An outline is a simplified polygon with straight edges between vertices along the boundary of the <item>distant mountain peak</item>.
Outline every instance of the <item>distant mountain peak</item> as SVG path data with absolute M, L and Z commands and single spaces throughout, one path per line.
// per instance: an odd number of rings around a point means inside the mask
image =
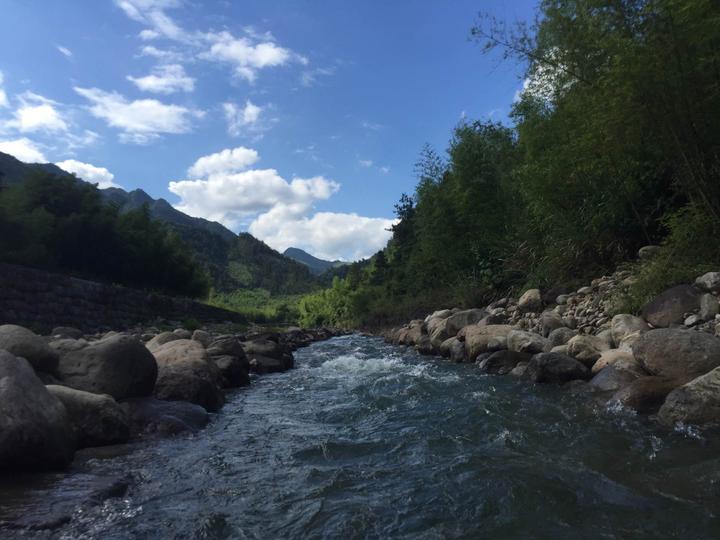
M 308 266 L 311 272 L 317 275 L 319 275 L 332 268 L 348 264 L 340 260 L 330 261 L 318 258 L 299 248 L 291 247 L 284 251 L 283 255 L 296 261 Z

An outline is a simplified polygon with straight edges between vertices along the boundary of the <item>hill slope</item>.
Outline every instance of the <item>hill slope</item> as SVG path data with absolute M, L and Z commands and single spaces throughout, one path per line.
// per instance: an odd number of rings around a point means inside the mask
M 154 199 L 142 190 L 138 189 L 128 192 L 120 188 L 109 188 L 100 190 L 105 201 L 118 207 L 122 213 L 147 205 L 151 217 L 163 222 L 176 231 L 192 251 L 210 276 L 216 291 L 227 292 L 243 288 L 263 288 L 274 294 L 290 294 L 306 292 L 317 287 L 317 281 L 307 266 L 282 255 L 248 233 L 236 234 L 218 223 L 186 215 L 175 208 L 164 199 Z M 10 185 L 22 182 L 28 175 L 39 172 L 63 176 L 73 176 L 53 164 L 26 164 L 7 154 L 0 153 L 0 184 Z
M 301 249 L 292 247 L 285 250 L 283 254 L 286 256 L 307 266 L 313 274 L 318 275 L 322 274 L 329 269 L 342 266 L 346 264 L 342 261 L 329 261 L 318 258 Z

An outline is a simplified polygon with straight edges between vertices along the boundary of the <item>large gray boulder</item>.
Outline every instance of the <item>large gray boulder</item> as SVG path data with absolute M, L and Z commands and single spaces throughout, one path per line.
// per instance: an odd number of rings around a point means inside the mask
M 615 392 L 627 386 L 636 380 L 644 376 L 644 373 L 632 363 L 625 365 L 621 362 L 618 362 L 613 365 L 608 366 L 598 372 L 589 382 L 589 386 L 597 390 L 605 392 Z
M 648 376 L 639 378 L 617 391 L 608 402 L 609 407 L 618 404 L 642 414 L 652 414 L 658 411 L 669 393 L 678 386 L 678 382 L 666 378 L 654 376 Z
M 705 293 L 700 298 L 700 311 L 699 316 L 704 321 L 714 320 L 720 311 L 720 305 L 717 298 L 713 295 L 709 293 Z
M 705 374 L 720 365 L 720 339 L 706 333 L 683 329 L 656 329 L 643 334 L 633 345 L 632 349 L 635 358 L 646 371 L 651 374 L 686 382 Z
M 646 322 L 642 318 L 627 314 L 618 314 L 613 317 L 611 323 L 611 330 L 614 343 L 618 345 L 628 336 L 636 332 L 643 333 L 651 329 Z
M 477 323 L 485 317 L 487 313 L 484 309 L 477 308 L 460 311 L 455 313 L 446 319 L 445 326 L 445 330 L 448 337 L 456 336 L 461 329 L 467 326 L 472 325 Z
M 516 352 L 521 352 L 533 354 L 550 351 L 551 346 L 549 340 L 535 333 L 521 330 L 513 330 L 507 334 L 507 346 L 508 350 Z
M 489 325 L 485 326 L 469 326 L 464 328 L 465 352 L 466 357 L 469 362 L 474 362 L 479 354 L 493 350 L 499 350 L 507 348 L 506 345 L 501 346 L 506 339 L 513 327 L 509 325 Z
M 126 442 L 129 437 L 129 424 L 126 412 L 111 396 L 91 393 L 59 385 L 48 385 L 47 388 L 50 393 L 59 399 L 66 409 L 71 424 L 75 442 L 77 448 L 101 446 Z
M 597 336 L 585 335 L 577 335 L 568 341 L 567 346 L 567 354 L 581 362 L 589 368 L 598 360 L 603 352 L 609 350 L 610 347 L 607 341 Z
M 48 373 L 54 373 L 58 364 L 58 354 L 50 348 L 43 338 L 37 335 L 30 330 L 20 326 L 10 324 L 0 325 L 0 349 L 3 349 L 15 356 L 25 358 L 36 371 Z
M 661 293 L 652 300 L 643 308 L 642 313 L 644 319 L 654 327 L 659 328 L 665 328 L 683 322 L 685 313 L 689 312 L 693 312 L 699 309 L 699 291 L 690 285 L 678 285 Z
M 232 388 L 249 384 L 249 378 L 250 364 L 241 343 L 237 337 L 233 335 L 224 335 L 216 338 L 208 343 L 207 348 L 207 354 L 218 369 L 220 385 L 224 388 Z
M 22 358 L 18 358 L 6 351 L 0 349 L 0 470 L 14 471 L 19 470 L 49 470 L 65 468 L 72 460 L 74 451 L 74 443 L 70 424 L 66 410 L 60 401 L 47 390 L 26 360 Z
M 89 342 L 82 340 L 61 340 L 50 344 L 60 355 L 57 374 L 64 385 L 80 390 L 97 394 L 108 394 L 117 400 L 150 395 L 153 390 L 157 376 L 158 368 L 153 356 L 139 340 L 129 335 L 116 334 L 94 342 Z
M 548 338 L 551 347 L 555 347 L 567 344 L 568 341 L 577 335 L 577 331 L 571 329 L 566 327 L 553 330 L 548 336 Z
M 490 354 L 479 363 L 479 370 L 484 373 L 503 375 L 508 374 L 521 362 L 528 363 L 533 355 L 527 353 L 507 350 L 494 352 Z
M 186 339 L 181 339 L 166 343 L 154 353 L 158 368 L 158 374 L 155 390 L 156 397 L 162 400 L 177 401 L 188 401 L 201 406 L 209 411 L 218 411 L 224 403 L 224 396 L 219 384 L 219 374 L 217 368 L 210 360 L 203 346 L 199 342 Z
M 596 374 L 601 371 L 601 370 L 618 362 L 622 362 L 628 364 L 633 364 L 640 368 L 639 364 L 635 359 L 631 352 L 619 349 L 610 349 L 602 353 L 600 357 L 593 365 L 591 369 L 592 373 Z
M 436 348 L 439 349 L 443 342 L 451 337 L 455 337 L 454 335 L 450 336 L 447 331 L 447 319 L 437 321 L 437 319 L 433 319 L 428 325 L 428 331 L 432 345 Z M 431 324 L 437 322 L 436 324 Z
M 250 362 L 250 370 L 260 374 L 279 372 L 285 371 L 294 367 L 294 360 L 292 354 L 288 352 L 279 344 L 273 341 L 261 339 L 250 341 L 243 342 L 243 347 Z M 416 332 L 413 336 L 405 341 L 405 345 L 415 345 L 425 335 L 420 332 Z M 420 328 L 416 326 L 413 328 Z
M 560 314 L 554 311 L 546 311 L 541 314 L 540 322 L 542 330 L 542 335 L 547 338 L 552 332 L 565 327 L 565 324 Z
M 701 426 L 715 425 L 720 424 L 720 368 L 716 368 L 711 371 L 670 392 L 658 413 L 658 418 L 664 425 L 673 426 L 679 423 Z
M 529 289 L 523 293 L 519 299 L 517 305 L 519 310 L 524 313 L 531 312 L 539 312 L 543 306 L 541 293 L 539 289 Z
M 577 360 L 565 354 L 549 352 L 537 354 L 532 357 L 527 367 L 526 374 L 533 382 L 540 383 L 553 383 L 560 384 L 575 380 L 584 380 L 590 378 L 590 370 L 583 364 Z
M 161 347 L 167 343 L 181 339 L 176 333 L 168 331 L 159 334 L 154 337 L 145 344 L 149 351 L 153 353 Z
M 695 285 L 704 291 L 711 292 L 720 292 L 720 272 L 709 272 L 697 278 L 695 282 Z
M 125 401 L 122 405 L 127 413 L 130 423 L 131 436 L 135 437 L 143 435 L 151 435 L 168 436 L 186 432 L 195 433 L 205 427 L 209 421 L 209 416 L 207 412 L 202 406 L 182 401 L 165 401 L 152 398 L 135 398 Z

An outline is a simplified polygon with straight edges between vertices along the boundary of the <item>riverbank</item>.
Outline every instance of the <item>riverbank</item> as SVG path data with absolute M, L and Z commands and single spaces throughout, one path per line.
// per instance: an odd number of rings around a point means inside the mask
M 207 425 L 210 413 L 219 412 L 224 403 L 226 391 L 249 385 L 251 373 L 261 375 L 286 371 L 294 366 L 293 352 L 312 343 L 338 335 L 339 331 L 328 329 L 303 330 L 293 326 L 281 332 L 255 328 L 241 332 L 233 331 L 234 325 L 214 325 L 192 331 L 181 327 L 163 331 L 156 327 L 138 327 L 128 331 L 87 334 L 71 327 L 57 327 L 47 336 L 40 336 L 21 326 L 7 324 L 0 327 L 0 474 L 63 470 L 72 463 L 76 450 L 123 444 L 141 439 L 197 432 Z
M 574 388 L 584 387 L 611 409 L 625 409 L 657 419 L 664 426 L 680 430 L 720 425 L 720 317 L 719 312 L 720 272 L 710 272 L 698 277 L 693 283 L 681 284 L 663 292 L 644 306 L 640 315 L 613 312 L 619 294 L 635 278 L 628 270 L 622 270 L 594 280 L 589 285 L 572 291 L 564 288 L 526 290 L 519 298 L 503 298 L 486 306 L 473 309 L 444 309 L 433 312 L 425 318 L 382 333 L 388 343 L 412 347 L 423 355 L 440 355 L 459 363 L 475 363 L 481 373 L 507 375 L 540 384 L 556 384 Z M 641 249 L 640 257 L 652 256 L 652 248 Z

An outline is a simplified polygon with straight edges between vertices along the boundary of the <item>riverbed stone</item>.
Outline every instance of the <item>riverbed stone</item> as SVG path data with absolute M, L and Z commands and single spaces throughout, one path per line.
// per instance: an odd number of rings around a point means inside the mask
M 74 452 L 74 443 L 70 424 L 66 410 L 62 403 L 46 389 L 27 360 L 19 358 L 4 350 L 0 350 L 0 470 L 14 471 L 19 470 L 45 470 L 62 469 L 71 462 Z
M 461 329 L 467 326 L 476 324 L 488 314 L 484 309 L 477 308 L 473 309 L 463 310 L 452 315 L 446 319 L 445 325 L 445 329 L 448 337 L 456 336 Z
M 530 362 L 520 362 L 508 373 L 512 376 L 520 378 L 525 377 L 527 373 L 527 369 Z
M 83 337 L 83 332 L 77 328 L 65 326 L 59 326 L 61 327 L 56 327 L 51 331 L 50 335 L 54 339 L 79 339 Z
M 587 380 L 590 376 L 590 370 L 582 363 L 570 356 L 558 353 L 551 353 L 542 353 L 534 355 L 529 362 L 527 369 L 527 374 L 532 381 L 538 383 L 565 383 L 574 380 Z
M 210 360 L 204 348 L 200 343 L 185 339 L 180 339 L 165 344 L 154 352 L 158 367 L 158 375 L 154 393 L 158 399 L 173 401 L 187 401 L 199 405 L 212 412 L 219 410 L 224 403 L 224 396 L 219 384 L 219 374 L 217 368 Z
M 596 374 L 603 369 L 616 363 L 617 362 L 622 361 L 635 364 L 639 368 L 641 368 L 631 352 L 619 349 L 611 349 L 602 352 L 601 356 L 599 358 L 593 365 L 591 369 L 592 373 Z
M 687 425 L 695 425 L 703 427 L 720 424 L 720 366 L 707 373 L 670 392 L 658 413 L 658 418 L 664 425 L 673 426 L 679 423 Z
M 208 332 L 204 330 L 200 329 L 196 329 L 192 334 L 191 339 L 200 343 L 207 348 L 210 344 L 212 340 L 212 335 Z
M 613 317 L 611 323 L 611 329 L 613 338 L 615 345 L 619 345 L 628 335 L 635 333 L 643 333 L 651 329 L 650 328 L 644 319 L 630 314 L 618 314 Z
M 443 342 L 449 338 L 454 336 L 450 336 L 447 331 L 447 319 L 438 320 L 434 319 L 428 325 L 428 333 L 429 333 L 431 342 L 434 347 L 439 349 Z
M 705 292 L 700 298 L 700 308 L 699 317 L 704 321 L 709 321 L 714 319 L 720 312 L 720 305 L 717 298 L 713 295 Z
M 150 395 L 153 390 L 157 376 L 158 370 L 154 357 L 138 339 L 126 334 L 116 334 L 90 343 L 84 340 L 61 340 L 50 344 L 59 353 L 60 358 L 57 371 L 62 384 L 76 389 L 98 394 L 108 394 L 117 400 Z
M 535 312 L 539 312 L 542 308 L 542 297 L 540 289 L 529 289 L 522 294 L 518 301 L 517 307 L 522 313 Z
M 510 331 L 506 338 L 507 349 L 511 351 L 528 353 L 533 354 L 549 351 L 551 347 L 549 341 L 541 336 L 532 332 L 517 330 Z
M 167 343 L 181 339 L 178 335 L 173 332 L 166 331 L 159 334 L 154 337 L 149 341 L 145 345 L 148 350 L 153 353 L 161 347 Z
M 561 328 L 564 328 L 564 322 L 560 314 L 554 311 L 546 311 L 541 314 L 540 321 L 542 332 L 542 336 L 546 338 L 554 331 Z
M 551 347 L 556 347 L 562 345 L 564 345 L 578 333 L 574 330 L 569 328 L 563 327 L 552 331 L 548 336 Z
M 611 349 L 605 340 L 596 336 L 586 335 L 579 335 L 574 337 L 567 343 L 569 355 L 581 362 L 589 368 L 599 359 L 602 352 Z
M 641 335 L 632 348 L 634 356 L 645 370 L 651 374 L 679 380 L 686 382 L 705 374 L 720 365 L 720 340 L 709 334 L 683 329 L 655 329 Z
M 644 306 L 642 312 L 643 318 L 655 328 L 666 328 L 672 325 L 682 323 L 684 319 L 685 313 L 693 312 L 699 309 L 699 294 L 698 290 L 690 285 L 679 285 L 667 290 L 657 296 Z
M 122 405 L 127 413 L 129 419 L 131 436 L 136 437 L 142 435 L 150 435 L 168 436 L 186 432 L 195 433 L 205 427 L 209 421 L 209 416 L 207 412 L 202 406 L 184 401 L 166 401 L 153 398 L 135 398 L 125 401 Z
M 709 292 L 720 292 L 720 272 L 709 272 L 699 277 L 695 280 L 695 285 L 704 291 Z
M 129 437 L 129 424 L 126 411 L 110 396 L 103 394 L 95 394 L 59 385 L 47 385 L 47 390 L 61 401 L 67 412 L 77 448 L 101 446 L 126 442 Z
M 489 350 L 491 342 L 497 343 L 497 338 L 506 338 L 509 333 L 513 330 L 513 326 L 507 325 L 489 325 L 485 326 L 469 326 L 464 328 L 465 351 L 468 362 L 474 362 L 478 355 Z
M 651 376 L 645 376 L 637 379 L 625 387 L 617 391 L 608 402 L 609 407 L 618 404 L 642 414 L 652 414 L 658 411 L 669 393 L 679 385 L 678 381 L 663 377 Z
M 59 358 L 57 353 L 49 347 L 45 340 L 30 330 L 21 326 L 10 324 L 0 325 L 0 349 L 3 349 L 15 356 L 25 358 L 36 371 L 50 373 L 54 373 L 57 367 Z
M 643 376 L 643 372 L 639 369 L 632 369 L 632 364 L 624 369 L 621 361 L 617 363 L 606 367 L 599 371 L 588 383 L 594 389 L 604 392 L 614 392 L 629 385 L 631 383 Z
M 523 362 L 528 363 L 532 356 L 530 353 L 507 350 L 492 352 L 478 364 L 479 370 L 484 373 L 503 375 L 510 373 L 519 363 Z

